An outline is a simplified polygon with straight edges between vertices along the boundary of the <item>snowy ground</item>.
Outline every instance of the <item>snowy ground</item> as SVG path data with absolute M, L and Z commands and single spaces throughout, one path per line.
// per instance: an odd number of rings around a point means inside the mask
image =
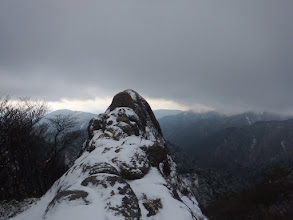
M 7 202 L 9 201 L 5 201 L 5 200 L 0 202 L 0 220 L 6 220 L 11 218 L 30 208 L 32 205 L 36 204 L 39 199 L 35 198 L 29 198 L 22 201 L 18 201 L 14 200 Z

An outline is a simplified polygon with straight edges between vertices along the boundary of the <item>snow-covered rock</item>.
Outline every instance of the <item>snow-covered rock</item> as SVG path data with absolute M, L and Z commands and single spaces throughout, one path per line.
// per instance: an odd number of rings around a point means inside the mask
M 181 182 L 176 172 L 176 165 L 171 159 L 159 125 L 149 105 L 139 94 L 132 90 L 125 90 L 114 97 L 112 103 L 106 111 L 90 121 L 88 129 L 89 139 L 85 142 L 81 156 L 76 160 L 74 165 L 61 177 L 41 199 L 38 203 L 25 212 L 14 218 L 16 220 L 39 220 L 88 219 L 161 219 L 206 219 L 199 208 L 195 196 L 191 192 L 185 182 Z

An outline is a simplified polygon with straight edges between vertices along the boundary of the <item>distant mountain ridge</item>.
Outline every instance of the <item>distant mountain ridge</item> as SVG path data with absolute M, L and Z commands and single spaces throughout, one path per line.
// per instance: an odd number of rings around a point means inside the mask
M 214 111 L 202 113 L 198 113 L 191 111 L 186 111 L 188 112 L 183 112 L 176 115 L 168 116 L 159 119 L 160 124 L 165 138 L 169 141 L 178 145 L 185 149 L 193 147 L 196 142 L 203 138 L 207 137 L 215 132 L 219 131 L 226 128 L 245 125 L 250 125 L 258 121 L 271 121 L 273 120 L 277 121 L 284 120 L 288 118 L 287 116 L 283 116 L 271 113 L 260 113 L 248 112 L 240 114 L 229 116 L 224 115 Z
M 211 219 L 288 219 L 292 219 L 293 201 L 293 119 L 287 119 L 291 117 L 268 113 L 259 113 L 247 112 L 242 114 L 227 116 L 216 113 L 200 113 L 188 112 L 159 119 L 163 133 L 167 140 L 177 144 L 169 144 L 173 158 L 178 165 L 183 179 L 193 185 L 193 189 L 204 212 Z
M 172 115 L 176 115 L 184 111 L 179 110 L 163 109 L 157 109 L 159 110 L 155 110 L 153 111 L 155 116 L 156 116 L 157 119 L 163 118 L 163 117 Z
M 74 111 L 66 109 L 61 109 L 49 113 L 46 115 L 45 115 L 44 119 L 41 120 L 46 123 L 46 119 L 53 117 L 55 115 L 69 115 L 75 117 L 76 119 L 77 124 L 71 129 L 74 130 L 80 130 L 87 129 L 88 124 L 91 119 L 97 116 L 97 114 L 89 113 L 90 112 Z
M 215 167 L 237 172 L 246 168 L 257 166 L 264 164 L 273 163 L 286 160 L 293 160 L 293 120 L 277 121 L 260 121 L 251 125 L 247 125 L 227 128 L 217 132 L 194 144 L 198 145 L 188 149 L 201 163 Z

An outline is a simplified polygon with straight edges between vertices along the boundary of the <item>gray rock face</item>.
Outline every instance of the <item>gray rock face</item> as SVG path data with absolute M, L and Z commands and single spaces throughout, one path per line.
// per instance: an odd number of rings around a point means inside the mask
M 111 104 L 105 114 L 100 114 L 99 117 L 95 118 L 90 121 L 88 129 L 90 138 L 94 138 L 94 134 L 98 131 L 102 132 L 101 137 L 109 138 L 118 141 L 126 137 L 135 136 L 142 136 L 146 138 L 155 140 L 151 146 L 141 146 L 139 151 L 142 150 L 142 152 L 134 154 L 131 159 L 132 163 L 123 163 L 116 158 L 112 158 L 112 162 L 118 165 L 120 170 L 120 175 L 127 180 L 142 178 L 146 174 L 151 166 L 159 168 L 159 164 L 162 163 L 165 176 L 170 174 L 170 165 L 167 158 L 168 150 L 166 145 L 163 139 L 161 130 L 159 124 L 154 115 L 149 105 L 139 94 L 132 90 L 126 90 L 115 95 Z M 85 149 L 90 152 L 95 149 L 94 143 L 88 144 Z M 117 153 L 122 149 L 118 147 L 115 151 Z M 106 147 L 102 154 L 109 150 Z
M 87 205 L 89 204 L 89 201 L 86 199 L 88 195 L 88 193 L 84 191 L 80 190 L 65 190 L 60 192 L 59 192 L 49 204 L 45 212 L 44 216 L 45 220 L 48 216 L 49 217 L 55 213 L 58 209 L 61 203 L 66 203 L 66 205 L 70 206 L 72 202 L 72 204 L 76 205 L 78 202 L 78 204 Z
M 127 107 L 133 109 L 134 111 L 138 116 L 140 120 L 142 125 L 141 129 L 143 129 L 147 126 L 149 126 L 149 123 L 152 123 L 154 127 L 158 132 L 161 136 L 162 134 L 161 129 L 159 124 L 154 115 L 154 114 L 149 105 L 139 94 L 132 90 L 124 90 L 126 91 L 121 92 L 114 96 L 113 100 L 111 104 L 108 109 L 110 111 L 114 110 L 115 108 L 122 107 Z
M 119 174 L 116 168 L 115 168 L 109 164 L 104 162 L 100 162 L 102 163 L 93 164 L 95 165 L 90 165 L 84 164 L 82 168 L 83 172 L 87 172 L 91 175 L 102 173 L 106 173 L 110 174 L 119 175 Z
M 139 208 L 138 200 L 130 185 L 126 182 L 120 177 L 116 175 L 99 174 L 97 175 L 91 176 L 83 180 L 81 184 L 83 186 L 88 186 L 93 189 L 104 193 L 100 193 L 100 196 L 107 200 L 115 200 L 115 205 L 112 203 L 106 203 L 105 209 L 114 212 L 116 216 L 121 216 L 127 219 L 140 219 L 141 215 L 140 206 Z M 105 190 L 109 188 L 111 190 Z

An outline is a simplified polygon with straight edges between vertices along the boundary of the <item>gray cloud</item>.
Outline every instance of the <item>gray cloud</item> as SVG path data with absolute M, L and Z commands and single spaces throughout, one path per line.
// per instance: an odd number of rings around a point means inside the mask
M 245 110 L 263 110 L 283 112 L 293 112 L 293 103 L 290 98 L 293 93 L 293 24 L 293 2 L 289 0 L 274 1 L 270 0 L 222 1 L 176 0 L 112 1 L 21 1 L 0 1 L 0 92 L 57 100 L 63 97 L 83 99 L 98 96 L 112 95 L 126 88 L 132 88 L 149 97 L 170 99 L 184 104 L 201 103 L 224 111 Z

